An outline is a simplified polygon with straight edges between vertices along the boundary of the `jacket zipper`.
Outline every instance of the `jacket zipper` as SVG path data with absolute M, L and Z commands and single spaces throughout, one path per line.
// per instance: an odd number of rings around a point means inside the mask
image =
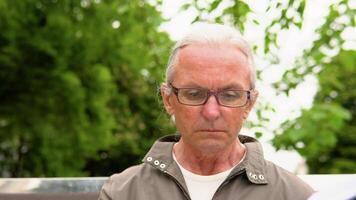
M 244 169 L 240 171 L 239 172 L 234 174 L 229 177 L 226 178 L 223 182 L 218 188 L 214 194 L 212 200 L 216 197 L 214 196 L 220 191 L 218 190 L 222 190 L 220 189 L 225 186 L 229 181 L 235 177 L 241 175 L 244 171 L 245 173 L 245 169 Z
M 191 200 L 190 196 L 189 195 L 182 185 L 181 186 L 181 182 L 180 184 L 179 182 L 174 176 L 170 174 L 166 171 L 164 171 L 164 173 L 171 177 L 174 181 L 179 187 L 182 191 L 185 197 L 189 200 Z

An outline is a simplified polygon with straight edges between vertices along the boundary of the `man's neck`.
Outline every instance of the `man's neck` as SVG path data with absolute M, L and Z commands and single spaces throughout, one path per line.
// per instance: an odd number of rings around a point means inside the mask
M 210 152 L 202 151 L 198 149 L 194 149 L 187 145 L 181 140 L 174 145 L 174 154 L 178 162 L 182 166 L 186 169 L 196 174 L 203 175 L 211 175 L 219 173 L 230 169 L 236 165 L 240 162 L 244 155 L 246 150 L 244 145 L 240 143 L 238 139 L 228 147 L 219 151 L 214 152 Z

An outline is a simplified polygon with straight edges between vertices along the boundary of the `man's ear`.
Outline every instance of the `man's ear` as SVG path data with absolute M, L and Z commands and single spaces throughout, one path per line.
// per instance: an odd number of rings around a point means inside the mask
M 259 92 L 256 90 L 252 90 L 250 94 L 250 99 L 247 104 L 243 113 L 243 118 L 246 120 L 247 119 L 249 114 L 256 102 Z
M 166 83 L 163 83 L 160 88 L 160 91 L 163 103 L 166 111 L 169 115 L 173 115 L 174 113 L 174 107 L 172 106 L 172 102 L 171 95 L 172 91 Z

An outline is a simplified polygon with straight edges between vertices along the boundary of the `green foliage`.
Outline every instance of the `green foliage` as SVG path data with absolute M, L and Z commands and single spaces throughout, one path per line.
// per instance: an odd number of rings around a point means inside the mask
M 301 29 L 303 21 L 304 10 L 305 6 L 305 0 L 296 1 L 290 0 L 284 4 L 280 1 L 272 1 L 266 10 L 273 10 L 278 12 L 279 17 L 278 17 L 271 21 L 271 23 L 267 26 L 265 30 L 264 51 L 265 54 L 272 54 L 271 57 L 275 57 L 272 59 L 277 59 L 277 55 L 274 55 L 271 50 L 274 46 L 274 48 L 279 48 L 277 42 L 278 32 L 288 29 L 293 26 L 298 27 L 296 28 Z M 295 11 L 295 15 L 287 15 L 288 11 Z M 274 32 L 270 30 L 275 29 Z
M 208 3 L 203 1 L 197 0 L 193 0 L 192 3 L 187 3 L 182 6 L 182 11 L 190 8 L 194 8 L 198 13 L 192 23 L 199 21 L 204 21 L 220 23 L 230 23 L 239 28 L 242 32 L 244 29 L 247 14 L 251 11 L 249 7 L 245 2 L 240 0 L 238 1 L 233 1 L 231 5 L 222 9 L 222 14 L 214 16 L 209 15 L 219 9 L 224 2 L 221 0 L 214 0 Z
M 337 138 L 334 133 L 341 130 L 345 123 L 350 117 L 349 112 L 338 105 L 328 104 L 321 104 L 316 104 L 312 109 L 303 111 L 301 117 L 291 123 L 285 123 L 282 127 L 287 130 L 283 135 L 277 135 L 274 139 L 275 145 L 277 148 L 286 147 L 291 147 L 298 150 L 301 154 L 309 159 L 314 159 L 319 157 L 322 153 L 327 152 L 336 146 Z
M 355 65 L 356 61 L 356 51 L 342 51 L 332 62 L 324 65 L 322 71 L 317 75 L 320 82 L 320 87 L 313 106 L 310 110 L 304 110 L 299 118 L 294 121 L 288 121 L 282 125 L 283 134 L 276 135 L 273 141 L 274 145 L 278 148 L 291 149 L 297 150 L 300 154 L 306 158 L 311 173 L 356 173 L 356 163 L 354 162 L 356 158 L 356 135 L 354 134 L 356 130 L 356 91 L 354 90 L 356 71 Z
M 151 144 L 153 139 L 172 130 L 157 102 L 157 93 L 152 93 L 162 79 L 163 70 L 171 43 L 166 34 L 156 31 L 162 20 L 159 14 L 152 5 L 135 1 L 49 1 L 45 0 L 13 1 L 8 0 L 0 2 L 0 97 L 0 175 L 5 176 L 80 176 L 101 172 L 124 168 L 138 160 Z M 124 157 L 128 157 L 128 161 L 115 166 L 110 164 L 111 160 L 119 160 Z M 100 157 L 99 151 L 106 151 L 110 157 Z M 89 163 L 96 162 L 94 167 Z M 115 149 L 112 153 L 109 149 Z M 157 124 L 168 124 L 162 126 Z
M 279 149 L 295 149 L 306 159 L 310 173 L 355 173 L 356 165 L 354 161 L 356 158 L 356 151 L 355 147 L 356 142 L 355 129 L 355 104 L 356 94 L 354 88 L 355 83 L 354 79 L 356 70 L 355 65 L 355 51 L 346 51 L 342 49 L 343 45 L 345 41 L 341 36 L 342 31 L 347 27 L 352 27 L 354 22 L 355 10 L 351 8 L 348 1 L 341 1 L 330 6 L 329 13 L 323 25 L 317 30 L 318 38 L 314 43 L 312 48 L 304 50 L 303 56 L 298 59 L 292 69 L 286 71 L 283 76 L 282 81 L 276 83 L 275 86 L 280 92 L 288 94 L 302 82 L 307 75 L 314 75 L 318 78 L 320 87 L 315 99 L 313 107 L 309 110 L 304 110 L 299 118 L 293 121 L 288 121 L 284 123 L 273 140 L 273 144 Z M 330 54 L 331 51 L 336 53 Z
M 341 36 L 342 31 L 347 27 L 352 27 L 356 11 L 350 7 L 349 1 L 344 0 L 337 3 L 331 5 L 329 9 L 329 13 L 324 22 L 322 26 L 316 30 L 318 35 L 318 39 L 314 43 L 312 48 L 304 50 L 303 55 L 296 61 L 295 66 L 291 69 L 286 71 L 283 75 L 282 81 L 278 82 L 274 84 L 275 88 L 281 92 L 289 94 L 290 90 L 294 89 L 304 80 L 307 75 L 314 74 L 318 74 L 320 70 L 320 65 L 326 64 L 330 59 L 334 55 L 330 55 L 329 51 L 340 51 L 345 41 Z M 344 7 L 346 9 L 340 9 L 340 7 Z

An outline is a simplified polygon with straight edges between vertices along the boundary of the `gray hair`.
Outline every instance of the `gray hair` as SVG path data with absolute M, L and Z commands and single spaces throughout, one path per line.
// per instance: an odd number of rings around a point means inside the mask
M 224 25 L 217 24 L 201 23 L 196 23 L 192 25 L 190 30 L 184 35 L 182 39 L 178 41 L 172 50 L 168 63 L 166 71 L 166 83 L 172 83 L 179 53 L 182 48 L 188 45 L 197 44 L 214 44 L 231 45 L 238 48 L 241 52 L 245 54 L 247 58 L 250 71 L 250 87 L 253 88 L 255 87 L 256 74 L 255 69 L 254 62 L 251 49 L 249 45 L 243 38 L 238 30 L 232 27 Z

